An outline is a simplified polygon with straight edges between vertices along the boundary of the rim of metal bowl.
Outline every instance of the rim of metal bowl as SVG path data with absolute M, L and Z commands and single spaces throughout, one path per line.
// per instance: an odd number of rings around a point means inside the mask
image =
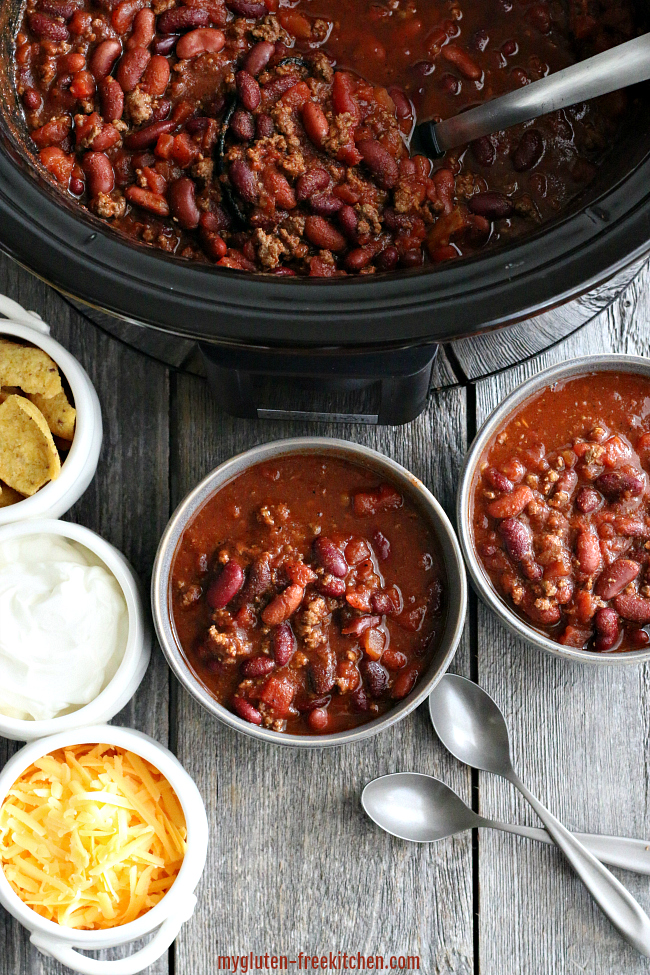
M 478 431 L 465 458 L 457 495 L 457 521 L 460 544 L 473 587 L 487 607 L 492 610 L 515 636 L 555 656 L 575 662 L 605 665 L 629 665 L 650 661 L 650 648 L 632 651 L 601 653 L 562 646 L 527 624 L 517 616 L 495 589 L 475 551 L 471 512 L 471 499 L 477 466 L 488 443 L 503 425 L 505 420 L 527 400 L 549 384 L 594 372 L 612 371 L 637 373 L 650 378 L 650 359 L 624 354 L 607 353 L 581 357 L 550 367 L 519 385 L 487 418 Z
M 467 583 L 462 555 L 454 529 L 440 504 L 420 480 L 395 461 L 368 447 L 340 439 L 321 437 L 301 437 L 269 442 L 256 446 L 227 460 L 207 475 L 182 501 L 170 519 L 159 544 L 152 575 L 151 596 L 153 617 L 158 639 L 170 668 L 183 686 L 206 710 L 230 727 L 253 738 L 285 746 L 318 748 L 339 745 L 368 738 L 388 728 L 412 712 L 428 695 L 450 665 L 461 637 L 466 614 L 467 600 Z M 243 471 L 268 459 L 299 453 L 338 456 L 382 472 L 411 495 L 432 525 L 441 548 L 447 575 L 447 620 L 430 671 L 408 696 L 382 717 L 350 730 L 326 735 L 292 735 L 257 727 L 243 720 L 218 703 L 190 668 L 176 635 L 169 609 L 169 578 L 176 550 L 183 532 L 194 515 L 213 494 Z

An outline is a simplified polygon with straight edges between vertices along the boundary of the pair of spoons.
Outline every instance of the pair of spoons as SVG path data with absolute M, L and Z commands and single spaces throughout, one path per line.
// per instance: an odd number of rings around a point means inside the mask
M 434 841 L 477 826 L 497 828 L 557 845 L 604 913 L 629 944 L 643 955 L 650 956 L 650 919 L 626 889 L 599 861 L 650 875 L 650 844 L 640 840 L 585 834 L 572 834 L 530 793 L 512 766 L 507 725 L 498 706 L 484 690 L 468 679 L 454 675 L 445 675 L 431 693 L 429 700 L 430 715 L 435 730 L 442 743 L 457 758 L 469 766 L 507 778 L 526 798 L 545 826 L 546 830 L 503 824 L 478 816 L 445 784 L 429 776 L 412 773 L 399 773 L 378 778 L 365 787 L 361 799 L 364 810 L 375 823 L 393 835 L 416 842 Z

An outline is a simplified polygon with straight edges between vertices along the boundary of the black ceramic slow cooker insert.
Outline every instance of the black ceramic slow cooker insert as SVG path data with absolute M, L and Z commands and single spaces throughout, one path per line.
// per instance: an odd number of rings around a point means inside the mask
M 268 350 L 275 362 L 294 357 L 294 372 L 305 350 L 333 371 L 340 362 L 342 372 L 364 372 L 351 363 L 370 354 L 378 358 L 365 371 L 414 377 L 430 358 L 434 344 L 529 318 L 599 285 L 646 252 L 650 241 L 650 104 L 642 97 L 637 115 L 587 191 L 558 218 L 533 234 L 470 259 L 383 275 L 328 279 L 274 277 L 210 267 L 171 257 L 110 231 L 104 223 L 79 206 L 67 201 L 28 160 L 26 133 L 12 79 L 13 37 L 21 6 L 19 0 L 4 0 L 0 16 L 0 248 L 58 289 L 104 311 L 213 346 L 218 369 L 240 349 L 253 356 Z

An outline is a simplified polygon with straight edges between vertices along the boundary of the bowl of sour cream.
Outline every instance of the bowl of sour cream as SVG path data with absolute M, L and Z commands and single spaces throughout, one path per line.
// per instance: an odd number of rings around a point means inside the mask
M 38 520 L 0 526 L 0 735 L 15 740 L 30 741 L 63 731 L 110 720 L 135 693 L 147 668 L 151 650 L 151 632 L 143 604 L 140 584 L 131 566 L 120 552 L 94 532 L 80 525 L 54 520 Z

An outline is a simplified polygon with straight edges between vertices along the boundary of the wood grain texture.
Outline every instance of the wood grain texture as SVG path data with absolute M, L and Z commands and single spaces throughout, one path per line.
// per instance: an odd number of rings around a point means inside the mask
M 39 313 L 51 326 L 51 334 L 76 356 L 88 372 L 98 392 L 103 413 L 104 439 L 96 479 L 66 517 L 98 532 L 125 554 L 141 577 L 146 605 L 150 572 L 158 540 L 169 515 L 168 438 L 169 393 L 166 368 L 127 349 L 92 326 L 51 289 L 0 256 L 0 291 Z M 166 745 L 168 741 L 169 686 L 170 676 L 159 648 L 155 646 L 149 670 L 137 694 L 113 721 L 144 731 Z M 30 947 L 26 931 L 0 908 L 0 975 L 59 975 L 67 970 Z M 19 745 L 0 739 L 0 767 Z M 148 970 L 151 975 L 168 975 L 169 965 L 167 955 Z M 121 957 L 131 949 L 99 953 L 97 957 Z
M 364 815 L 358 801 L 366 781 L 390 771 L 412 769 L 440 775 L 469 800 L 469 771 L 456 767 L 435 741 L 424 707 L 379 737 L 344 748 L 309 751 L 264 745 L 224 727 L 181 691 L 178 712 L 178 756 L 198 782 L 214 829 L 197 912 L 176 943 L 176 971 L 190 975 L 213 975 L 219 955 L 273 952 L 295 958 L 298 951 L 322 954 L 339 950 L 386 955 L 419 954 L 424 973 L 471 975 L 473 970 L 471 841 L 469 835 L 434 847 L 407 845 L 380 832 Z M 458 390 L 436 395 L 425 414 L 406 428 L 331 427 L 234 421 L 218 411 L 203 384 L 189 376 L 177 376 L 172 442 L 173 495 L 175 504 L 209 470 L 235 453 L 262 441 L 308 433 L 338 436 L 381 449 L 419 475 L 450 511 L 453 504 L 454 478 L 465 444 L 465 395 Z M 456 669 L 468 673 L 467 644 L 455 658 Z
M 648 807 L 648 740 L 650 728 L 650 669 L 646 666 L 597 667 L 571 664 L 534 649 L 510 636 L 490 611 L 478 605 L 478 653 L 479 681 L 501 706 L 511 730 L 515 763 L 528 787 L 571 829 L 650 838 L 650 811 Z M 557 851 L 492 831 L 481 831 L 479 851 L 480 906 L 479 957 L 481 975 L 519 975 L 546 972 L 560 975 L 625 973 L 631 975 L 650 972 L 650 963 L 626 945 L 596 907 Z M 613 307 L 549 354 L 477 386 L 477 418 L 479 423 L 520 382 L 549 365 L 588 353 L 616 351 L 647 355 L 650 347 L 648 287 L 648 267 Z M 508 821 L 534 823 L 536 819 L 512 787 L 492 776 L 480 774 L 481 813 Z M 619 878 L 649 911 L 650 907 L 648 879 L 617 871 Z

